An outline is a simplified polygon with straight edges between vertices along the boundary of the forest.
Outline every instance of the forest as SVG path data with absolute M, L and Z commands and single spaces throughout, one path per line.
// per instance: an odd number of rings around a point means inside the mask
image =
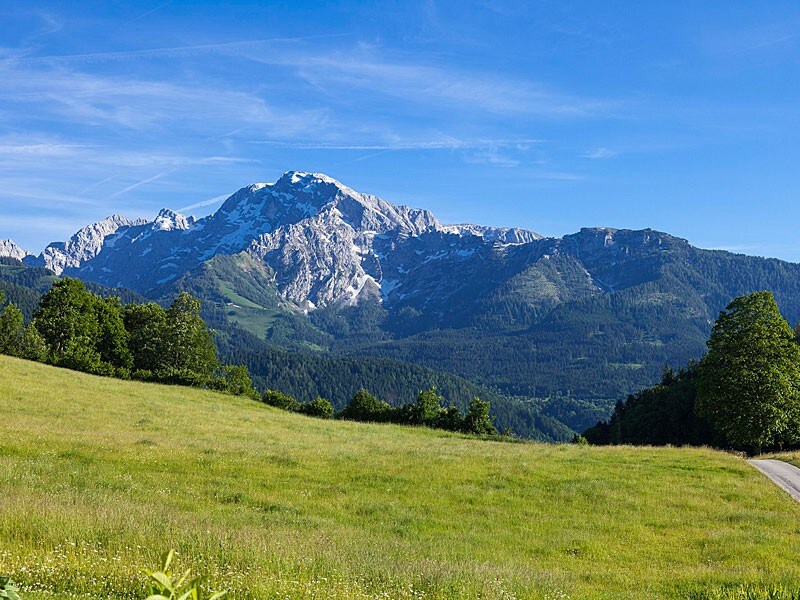
M 667 366 L 658 385 L 629 396 L 625 402 L 618 402 L 611 417 L 586 430 L 582 436 L 591 444 L 678 445 L 708 445 L 759 454 L 766 449 L 796 448 L 800 443 L 800 337 L 781 314 L 772 293 L 765 291 L 738 297 L 720 314 L 707 343 L 708 353 L 698 362 L 693 362 L 675 372 Z

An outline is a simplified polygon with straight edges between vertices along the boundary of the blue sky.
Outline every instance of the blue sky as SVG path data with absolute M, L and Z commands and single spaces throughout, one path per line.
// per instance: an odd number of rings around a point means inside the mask
M 224 196 L 251 182 L 273 181 L 286 169 L 324 172 L 363 192 L 434 211 L 441 221 L 527 227 L 556 237 L 586 226 L 651 227 L 685 237 L 697 245 L 800 261 L 797 226 L 800 221 L 800 5 L 794 1 L 579 2 L 488 0 L 481 2 L 209 2 L 180 0 L 23 2 L 5 0 L 0 6 L 0 234 L 37 253 L 50 241 L 66 238 L 79 227 L 113 213 L 151 217 L 163 206 L 200 216 L 213 211 Z

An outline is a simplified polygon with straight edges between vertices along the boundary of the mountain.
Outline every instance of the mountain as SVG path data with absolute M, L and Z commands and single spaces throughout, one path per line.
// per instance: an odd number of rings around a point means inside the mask
M 20 247 L 11 240 L 0 240 L 0 257 L 4 257 L 22 260 L 31 255 L 29 252 Z
M 66 242 L 55 242 L 48 245 L 39 257 L 27 256 L 24 261 L 29 265 L 46 268 L 58 275 L 62 274 L 65 270 L 77 268 L 96 257 L 106 247 L 110 247 L 114 244 L 108 239 L 134 226 L 143 224 L 144 220 L 131 221 L 124 217 L 118 215 L 114 215 L 85 227 L 80 230 Z
M 112 217 L 81 231 L 65 244 L 51 244 L 39 258 L 26 257 L 26 261 L 109 287 L 128 287 L 154 300 L 165 300 L 184 288 L 202 298 L 216 327 L 236 326 L 272 346 L 307 354 L 325 350 L 336 357 L 377 358 L 414 364 L 458 376 L 507 398 L 536 399 L 537 406 L 575 429 L 584 429 L 610 410 L 616 400 L 657 380 L 665 362 L 677 366 L 702 355 L 710 328 L 722 308 L 737 295 L 763 289 L 772 289 L 787 319 L 800 319 L 800 265 L 697 248 L 682 239 L 658 231 L 587 228 L 562 238 L 547 238 L 526 229 L 441 224 L 429 211 L 393 204 L 372 195 L 362 194 L 325 175 L 289 171 L 274 183 L 250 184 L 229 197 L 215 214 L 198 220 L 164 209 L 152 223 Z

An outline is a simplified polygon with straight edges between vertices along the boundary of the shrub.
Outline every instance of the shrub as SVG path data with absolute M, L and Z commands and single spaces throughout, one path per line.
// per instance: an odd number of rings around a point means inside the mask
M 437 428 L 444 429 L 450 431 L 462 431 L 464 428 L 464 420 L 458 408 L 454 406 L 449 406 L 448 408 L 440 410 L 434 425 Z
M 414 404 L 410 408 L 410 424 L 417 425 L 435 426 L 441 410 L 442 395 L 437 394 L 435 387 L 429 390 L 419 392 L 418 396 Z
M 290 396 L 274 390 L 266 390 L 264 393 L 262 398 L 263 402 L 271 406 L 291 411 L 296 411 L 299 409 L 300 405 L 297 400 Z
M 144 369 L 138 369 L 131 374 L 131 378 L 135 380 L 149 382 L 154 380 L 154 376 L 152 371 Z
M 326 399 L 318 397 L 316 399 L 310 402 L 300 405 L 299 410 L 301 413 L 318 418 L 329 419 L 333 418 L 334 412 L 334 408 L 331 402 Z
M 391 408 L 386 402 L 380 401 L 374 396 L 366 390 L 360 389 L 352 398 L 346 407 L 339 413 L 339 417 L 343 419 L 371 422 L 383 422 L 389 420 L 391 413 Z
M 218 371 L 218 373 L 209 386 L 213 389 L 235 395 L 249 397 L 255 399 L 260 399 L 258 392 L 254 389 L 252 380 L 246 367 L 244 366 L 223 366 Z
M 212 380 L 208 375 L 195 371 L 187 369 L 175 369 L 171 368 L 157 371 L 154 375 L 154 380 L 159 382 L 168 384 L 203 388 L 210 387 Z
M 480 435 L 495 435 L 498 433 L 491 420 L 490 414 L 490 403 L 481 399 L 476 397 L 471 402 L 464 420 L 464 432 Z

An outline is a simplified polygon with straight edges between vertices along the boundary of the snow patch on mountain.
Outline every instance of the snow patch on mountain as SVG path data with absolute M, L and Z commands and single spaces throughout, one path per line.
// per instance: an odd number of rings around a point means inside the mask
M 195 217 L 187 217 L 181 214 L 165 208 L 160 211 L 152 225 L 152 229 L 160 231 L 187 230 L 191 228 L 195 223 Z
M 443 225 L 444 232 L 453 233 L 459 235 L 471 235 L 480 237 L 489 242 L 497 242 L 505 244 L 524 244 L 543 239 L 542 235 L 536 232 L 529 230 L 520 228 L 496 227 L 468 224 Z

